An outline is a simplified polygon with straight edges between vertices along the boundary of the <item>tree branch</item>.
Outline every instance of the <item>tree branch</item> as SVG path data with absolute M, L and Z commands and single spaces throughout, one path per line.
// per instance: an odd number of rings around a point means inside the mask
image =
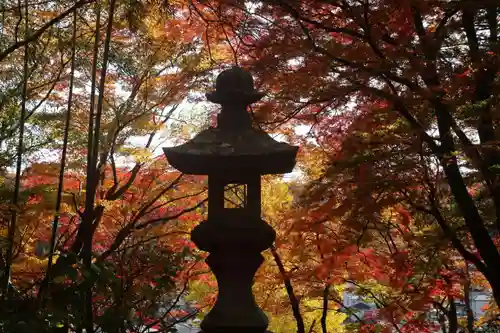
M 34 33 L 27 37 L 23 40 L 17 42 L 6 49 L 0 53 L 0 62 L 4 60 L 7 56 L 16 50 L 25 45 L 36 40 L 48 29 L 59 22 L 73 12 L 87 4 L 89 4 L 97 0 L 84 0 L 76 3 L 71 7 L 49 21 Z

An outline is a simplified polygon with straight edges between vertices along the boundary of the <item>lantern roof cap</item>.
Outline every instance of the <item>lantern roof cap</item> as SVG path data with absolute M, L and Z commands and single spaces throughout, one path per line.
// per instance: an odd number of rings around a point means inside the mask
M 274 140 L 264 131 L 252 126 L 252 120 L 247 110 L 248 106 L 262 98 L 264 94 L 254 90 L 252 75 L 239 67 L 234 67 L 219 74 L 216 81 L 216 91 L 207 94 L 208 100 L 222 105 L 222 109 L 217 118 L 217 126 L 202 131 L 189 141 L 179 146 L 163 149 L 170 164 L 181 172 L 188 174 L 209 175 L 218 174 L 230 177 L 237 177 L 247 173 L 260 175 L 269 174 L 278 174 L 291 172 L 295 166 L 298 147 Z
M 291 172 L 295 166 L 298 147 L 276 141 L 263 131 L 251 128 L 240 132 L 227 134 L 217 128 L 210 128 L 199 133 L 193 139 L 182 145 L 170 148 L 163 148 L 170 164 L 180 171 L 189 174 L 196 174 L 207 175 L 219 173 L 227 175 L 238 175 L 243 173 L 264 174 L 278 174 Z

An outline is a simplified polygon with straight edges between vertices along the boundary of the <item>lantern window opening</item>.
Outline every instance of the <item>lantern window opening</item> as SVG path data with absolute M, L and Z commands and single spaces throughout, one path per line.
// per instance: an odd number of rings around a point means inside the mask
M 224 186 L 224 209 L 232 209 L 245 208 L 247 205 L 247 184 L 237 183 L 230 183 Z

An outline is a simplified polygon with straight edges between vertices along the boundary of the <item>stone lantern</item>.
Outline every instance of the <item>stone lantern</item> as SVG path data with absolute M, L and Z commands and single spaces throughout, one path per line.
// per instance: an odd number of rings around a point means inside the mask
M 200 132 L 191 140 L 180 146 L 163 149 L 170 164 L 183 173 L 198 175 L 208 175 L 208 218 L 193 229 L 191 238 L 198 248 L 210 253 L 206 261 L 216 277 L 219 291 L 216 303 L 203 320 L 201 326 L 203 333 L 254 333 L 265 332 L 268 325 L 267 317 L 256 304 L 252 292 L 252 286 L 255 273 L 263 261 L 261 252 L 271 247 L 275 239 L 275 231 L 261 219 L 261 175 L 270 174 L 281 174 L 291 172 L 295 165 L 298 147 L 276 141 L 263 131 L 252 126 L 252 119 L 247 109 L 249 105 L 261 99 L 264 95 L 254 89 L 252 76 L 241 68 L 236 66 L 221 73 L 217 78 L 215 91 L 207 94 L 207 99 L 222 106 L 221 111 L 217 118 L 217 126 Z M 225 195 L 229 192 L 228 188 L 238 188 L 242 191 L 241 202 L 235 207 L 228 207 Z

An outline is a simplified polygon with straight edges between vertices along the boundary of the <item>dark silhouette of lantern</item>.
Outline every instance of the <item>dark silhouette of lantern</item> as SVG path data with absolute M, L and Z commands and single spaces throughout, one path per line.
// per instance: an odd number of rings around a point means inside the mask
M 270 174 L 279 174 L 291 172 L 296 162 L 297 147 L 276 141 L 263 131 L 253 127 L 250 115 L 247 110 L 249 105 L 261 99 L 264 95 L 254 89 L 252 76 L 240 67 L 234 67 L 221 73 L 217 78 L 215 91 L 207 94 L 207 99 L 222 106 L 221 111 L 217 118 L 217 126 L 200 132 L 191 140 L 180 146 L 163 149 L 171 166 L 186 174 L 208 175 L 208 219 L 199 224 L 191 233 L 191 237 L 197 247 L 210 253 L 206 261 L 217 278 L 219 290 L 216 304 L 203 320 L 201 327 L 205 333 L 251 333 L 265 332 L 269 321 L 256 304 L 251 290 L 255 273 L 263 261 L 261 252 L 271 247 L 275 238 L 275 231 L 261 219 L 261 175 Z M 227 188 L 242 188 L 241 201 L 233 207 L 225 207 Z

